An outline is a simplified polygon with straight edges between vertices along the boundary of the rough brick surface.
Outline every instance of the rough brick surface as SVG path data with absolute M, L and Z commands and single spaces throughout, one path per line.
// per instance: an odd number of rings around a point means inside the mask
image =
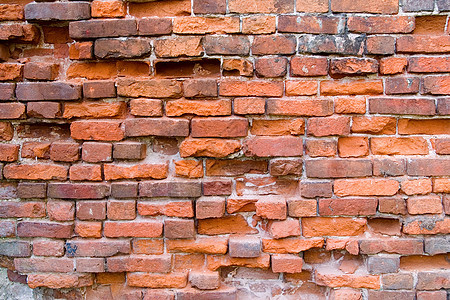
M 99 299 L 346 299 L 446 299 L 448 291 L 450 204 L 450 73 L 449 0 L 179 0 L 149 1 L 139 0 L 45 1 L 5 0 L 0 7 L 0 266 L 8 268 L 9 279 L 36 287 L 36 298 Z

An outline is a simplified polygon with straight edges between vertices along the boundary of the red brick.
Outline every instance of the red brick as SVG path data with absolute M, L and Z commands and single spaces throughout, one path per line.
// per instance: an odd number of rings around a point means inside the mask
M 376 60 L 368 58 L 332 58 L 330 64 L 330 73 L 333 74 L 358 75 L 363 74 L 377 73 L 378 69 L 378 63 Z
M 176 252 L 195 253 L 218 254 L 224 254 L 227 252 L 228 244 L 228 238 L 224 237 L 198 237 L 194 240 L 183 239 L 175 240 L 167 240 L 167 248 L 169 252 Z
M 102 223 L 100 222 L 81 222 L 79 221 L 75 223 L 75 234 L 80 237 L 85 238 L 101 238 L 102 236 Z
M 269 172 L 272 176 L 301 175 L 302 173 L 302 160 L 298 159 L 292 160 L 294 159 L 275 159 L 277 160 L 272 160 L 270 163 L 270 168 Z
M 89 98 L 109 98 L 116 97 L 116 92 L 115 83 L 112 81 L 90 81 L 88 82 L 84 82 L 83 85 L 83 93 L 84 97 Z
M 303 259 L 300 257 L 296 255 L 288 254 L 275 254 L 277 255 L 272 255 L 271 259 L 272 265 L 272 271 L 278 273 L 300 273 L 302 270 L 303 263 Z
M 220 277 L 219 272 L 202 272 L 196 271 L 198 272 L 190 272 L 189 275 L 189 281 L 191 285 L 199 289 L 204 290 L 213 290 L 218 288 L 220 284 Z
M 244 160 L 217 160 L 208 159 L 206 162 L 206 176 L 234 176 L 243 175 L 247 173 L 255 173 L 257 174 L 266 173 L 268 168 L 268 164 L 266 161 Z
M 167 79 L 137 80 L 129 79 L 120 79 L 117 84 L 117 93 L 119 96 L 132 97 L 142 97 L 165 98 L 178 98 L 181 94 L 182 90 L 181 86 L 181 82 L 175 80 Z
M 441 99 L 437 99 L 437 114 L 440 115 L 445 115 L 450 114 L 450 98 L 439 98 Z
M 443 212 L 443 208 L 441 200 L 439 196 L 431 195 L 429 196 L 415 197 L 411 197 L 407 199 L 407 205 L 408 213 L 412 215 L 423 214 L 440 214 Z
M 41 21 L 58 20 L 77 20 L 88 19 L 90 16 L 90 5 L 87 3 L 72 3 L 32 3 L 25 6 L 25 18 L 28 20 L 37 20 Z
M 147 99 L 133 99 L 129 101 L 130 108 L 130 112 L 132 115 L 139 116 L 162 116 L 162 104 L 161 100 Z
M 396 74 L 403 73 L 406 67 L 407 63 L 407 58 L 403 57 L 388 57 L 386 58 L 382 58 L 380 62 L 380 73 L 383 74 Z
M 17 189 L 17 193 L 18 197 L 23 198 L 45 198 L 46 196 L 46 187 L 47 189 L 46 183 L 32 183 L 22 182 L 18 184 Z
M 369 34 L 380 33 L 408 33 L 414 30 L 415 21 L 414 17 L 406 16 L 372 16 L 366 17 L 352 16 L 348 19 L 347 24 L 349 31 L 354 32 L 371 33 Z
M 184 96 L 189 98 L 194 97 L 217 97 L 218 92 L 217 91 L 217 81 L 209 79 L 189 79 L 183 82 L 183 86 L 184 92 Z
M 406 160 L 402 159 L 375 159 L 373 162 L 373 175 L 378 176 L 396 176 L 405 175 L 406 173 Z
M 24 117 L 25 111 L 25 105 L 21 103 L 0 103 L 0 118 L 3 119 L 19 119 Z
M 234 76 L 239 75 L 249 77 L 253 76 L 253 62 L 247 59 L 224 59 L 223 62 L 222 66 L 223 70 L 223 75 L 226 76 Z
M 203 195 L 208 196 L 229 195 L 233 194 L 232 193 L 232 184 L 231 180 L 225 180 L 211 180 L 203 181 Z
M 295 200 L 297 199 L 291 200 L 293 199 L 289 200 L 288 201 L 288 215 L 291 217 L 307 217 L 316 216 L 317 214 L 317 204 L 316 200 L 301 199 Z
M 151 181 L 141 181 L 139 184 L 139 196 L 142 197 L 181 197 L 196 198 L 201 196 L 201 182 L 185 181 L 157 182 Z
M 366 41 L 366 45 L 367 51 L 368 54 L 387 55 L 394 54 L 395 52 L 395 45 L 396 41 L 394 37 L 390 36 L 369 36 Z
M 442 290 L 438 290 L 440 291 L 418 291 L 417 294 L 417 300 L 445 300 L 447 296 L 447 295 L 446 291 Z
M 422 120 L 414 119 L 400 119 L 398 123 L 398 132 L 401 134 L 433 134 L 431 135 L 447 134 L 450 132 L 448 127 L 449 123 L 448 119 L 430 119 L 426 120 L 426 119 Z
M 303 116 L 325 116 L 333 114 L 333 102 L 329 100 L 322 99 L 312 100 L 301 100 L 279 99 L 267 99 L 267 113 L 271 115 Z
M 108 184 L 102 183 L 81 183 L 77 184 L 67 183 L 49 183 L 47 192 L 49 198 L 70 199 L 102 199 L 110 195 L 110 188 Z
M 297 80 L 295 81 L 287 81 L 285 82 L 286 88 L 286 96 L 293 96 L 316 95 L 318 91 L 318 83 L 317 81 L 307 80 Z
M 383 94 L 383 84 L 381 80 L 355 80 L 353 81 L 342 82 L 338 81 L 322 81 L 320 87 L 320 91 L 322 95 L 331 95 L 329 96 L 338 95 L 360 95 Z
M 0 231 L 0 237 L 4 238 L 7 237 L 14 237 L 15 235 L 15 225 L 16 225 L 14 221 L 0 221 L 1 228 Z
M 338 28 L 339 18 L 324 16 L 300 16 L 302 17 L 293 16 L 281 15 L 278 20 L 278 28 L 279 32 L 305 33 L 324 34 L 338 34 Z
M 220 158 L 225 157 L 240 150 L 241 146 L 240 142 L 236 140 L 216 139 L 198 139 L 190 138 L 183 141 L 180 146 L 180 157 L 190 157 L 188 156 L 198 157 L 203 156 Z
M 432 73 L 449 72 L 450 68 L 450 57 L 417 56 L 413 56 L 408 58 L 408 71 L 414 73 Z
M 61 224 L 63 223 L 55 223 L 33 222 L 27 222 L 18 222 L 17 227 L 17 235 L 20 237 L 37 237 L 60 238 L 71 238 L 73 230 L 73 225 L 67 223 Z
M 229 8 L 230 12 L 241 13 L 293 13 L 294 3 L 291 1 L 284 0 L 278 3 L 273 3 L 275 2 L 269 1 L 259 2 L 254 0 L 243 3 L 235 0 L 232 0 L 229 4 Z
M 82 146 L 82 159 L 87 162 L 107 162 L 112 160 L 112 144 L 107 143 L 91 142 L 85 142 Z
M 281 137 L 253 137 L 245 141 L 243 146 L 243 150 L 246 156 L 268 157 L 271 156 L 301 156 L 303 153 L 303 146 L 302 139 L 300 138 L 288 136 Z
M 198 222 L 198 234 L 209 235 L 232 234 L 251 234 L 256 233 L 256 229 L 250 227 L 245 218 L 241 215 L 231 215 L 220 218 L 215 218 L 200 220 Z
M 305 162 L 306 172 L 306 176 L 310 177 L 323 178 L 329 178 L 352 177 L 364 177 L 372 175 L 372 161 L 363 159 L 359 160 L 330 159 L 321 159 L 319 160 L 308 160 Z
M 71 44 L 69 47 L 69 58 L 75 60 L 88 59 L 92 59 L 93 57 L 93 42 L 76 42 L 78 43 Z
M 276 239 L 289 237 L 292 236 L 297 236 L 301 235 L 300 226 L 300 224 L 298 220 L 294 219 L 286 219 L 288 220 L 280 221 L 274 221 L 270 223 L 269 227 L 269 231 L 271 236 Z
M 168 164 L 143 164 L 131 166 L 125 166 L 109 164 L 105 164 L 104 167 L 104 172 L 105 180 L 131 179 L 150 179 L 148 178 L 157 179 L 163 179 L 167 177 L 168 173 Z
M 73 121 L 70 127 L 72 139 L 83 140 L 89 140 L 112 141 L 121 141 L 124 137 L 124 133 L 120 126 L 122 123 L 115 121 Z
M 365 97 L 342 97 L 344 98 L 339 98 L 335 99 L 335 112 L 341 114 L 364 114 L 366 111 L 366 101 Z
M 407 168 L 407 174 L 414 176 L 450 176 L 449 170 L 450 164 L 450 160 L 446 159 L 412 159 L 408 161 Z
M 17 80 L 21 79 L 23 72 L 23 65 L 19 64 L 5 63 L 0 63 L 0 80 L 2 81 L 13 80 Z
M 89 181 L 101 181 L 102 179 L 102 173 L 101 166 L 97 165 L 72 165 L 69 170 L 69 176 L 71 180 L 76 181 L 86 180 Z
M 307 134 L 311 136 L 319 136 L 340 135 L 348 135 L 350 132 L 350 117 L 327 117 L 325 118 L 310 118 L 307 125 Z
M 248 55 L 250 50 L 250 42 L 246 36 L 206 36 L 203 41 L 203 46 L 205 50 L 206 54 L 211 55 Z
M 47 212 L 48 216 L 51 221 L 69 221 L 74 220 L 75 206 L 74 202 L 66 201 L 48 201 L 47 204 Z
M 64 243 L 63 241 L 55 240 L 34 240 L 33 243 L 33 254 L 39 256 L 63 256 L 64 254 Z
M 405 200 L 404 200 L 400 198 L 380 198 L 379 201 L 379 211 L 383 213 L 398 214 L 399 214 L 403 215 L 407 213 Z
M 27 113 L 28 117 L 41 118 L 46 118 L 50 119 L 57 118 L 61 116 L 61 107 L 60 103 L 50 102 L 28 102 L 27 105 Z
M 131 220 L 135 219 L 136 215 L 136 205 L 135 201 L 109 201 L 108 204 L 107 208 L 108 214 L 108 219 L 113 220 Z
M 190 219 L 189 220 L 185 219 L 165 219 L 164 224 L 164 236 L 169 239 L 190 238 L 194 238 L 195 236 L 195 227 L 194 220 Z
M 15 83 L 0 83 L 0 100 L 10 100 L 14 99 Z
M 286 75 L 287 69 L 287 65 L 288 59 L 281 57 L 277 57 L 273 58 L 271 57 L 269 58 L 262 58 L 256 59 L 255 64 L 255 70 L 258 77 L 267 77 L 271 78 L 276 77 L 282 77 Z
M 147 136 L 151 135 L 158 136 L 187 136 L 189 132 L 189 121 L 182 119 L 142 119 L 130 119 L 125 121 L 125 130 L 126 136 L 132 137 L 139 136 Z
M 397 38 L 397 52 L 402 53 L 445 53 L 450 51 L 450 36 L 439 36 L 417 35 L 406 35 Z
M 42 164 L 35 164 L 31 165 L 23 164 L 19 165 L 9 164 L 3 168 L 3 174 L 5 178 L 10 179 L 38 180 L 49 180 L 53 179 L 58 180 L 65 180 L 67 177 L 67 168 L 63 166 L 58 165 Z
M 175 161 L 175 172 L 176 176 L 192 178 L 199 178 L 203 177 L 203 165 L 202 161 L 192 160 L 183 160 L 179 161 Z
M 352 118 L 352 124 L 351 131 L 357 133 L 380 134 L 385 134 L 387 135 L 396 133 L 396 129 L 397 119 L 390 117 L 356 117 L 356 116 Z
M 236 235 L 234 236 L 230 236 L 229 241 L 229 256 L 233 258 L 246 258 L 259 257 L 261 254 L 261 242 L 259 237 L 253 236 Z
M 284 87 L 282 82 L 268 81 L 251 81 L 229 80 L 225 80 L 220 83 L 219 94 L 222 96 L 256 96 L 267 97 L 274 96 L 272 97 L 282 96 Z
M 191 5 L 189 1 L 181 1 L 173 0 L 169 1 L 150 3 L 130 3 L 129 8 L 129 15 L 140 18 L 150 16 L 167 17 L 182 16 L 191 15 Z
M 62 82 L 27 82 L 25 83 L 18 83 L 16 90 L 16 96 L 18 100 L 31 101 L 54 100 L 77 100 L 81 98 L 81 85 Z
M 195 0 L 193 3 L 193 12 L 196 14 L 225 14 L 226 12 L 226 1 L 222 0 Z
M 68 257 L 108 257 L 113 256 L 117 254 L 128 254 L 131 252 L 130 241 L 128 240 L 114 240 L 100 239 L 98 240 L 72 240 L 66 242 L 66 251 Z
M 45 207 L 44 203 L 40 202 L 21 202 L 5 201 L 1 201 L 0 217 L 5 218 L 40 218 L 45 217 Z
M 376 214 L 378 203 L 377 199 L 347 199 L 319 199 L 319 214 L 323 216 L 337 216 L 341 215 L 350 216 L 361 216 L 372 215 Z
M 74 262 L 72 259 L 64 258 L 15 258 L 15 267 L 18 272 L 22 273 L 45 272 L 73 272 L 75 268 L 74 266 Z
M 449 226 L 450 222 L 450 218 L 437 219 L 439 220 L 429 218 L 425 218 L 421 220 L 415 220 L 403 225 L 403 233 L 412 235 L 435 234 L 450 234 Z
M 315 182 L 311 181 L 312 182 L 302 181 L 301 184 L 301 193 L 302 197 L 308 198 L 323 197 L 331 197 L 332 193 L 332 183 L 328 181 Z
M 242 34 L 265 34 L 274 33 L 276 30 L 276 16 L 249 16 L 251 17 L 246 17 L 242 19 Z
M 238 115 L 253 114 L 264 114 L 265 112 L 265 99 L 263 98 L 235 98 L 233 102 L 233 105 L 234 113 Z
M 19 145 L 9 144 L 0 144 L 0 161 L 7 162 L 13 162 L 17 160 L 18 160 L 19 149 L 20 147 Z
M 111 20 L 93 20 L 73 22 L 69 23 L 69 29 L 70 37 L 76 39 L 92 38 L 111 37 L 128 36 L 137 34 L 137 27 L 135 19 L 113 19 Z
M 423 242 L 421 239 L 391 238 L 389 239 L 366 239 L 360 240 L 360 250 L 362 254 L 375 254 L 384 252 L 391 253 L 406 255 L 415 255 L 423 253 Z
M 180 116 L 186 114 L 192 114 L 200 116 L 220 116 L 231 115 L 231 101 L 227 99 L 213 100 L 203 101 L 205 100 L 193 100 L 182 99 L 178 100 L 172 100 L 166 102 L 166 116 Z
M 345 0 L 331 0 L 331 10 L 334 12 L 354 12 L 367 13 L 390 14 L 394 14 L 398 12 L 398 7 L 399 5 L 397 1 L 390 0 L 381 2 L 373 1 L 367 1 L 359 0 L 355 1 Z
M 106 203 L 103 201 L 79 201 L 76 205 L 76 215 L 77 219 L 82 220 L 104 220 L 106 217 Z
M 328 12 L 328 2 L 327 2 L 323 0 L 312 0 L 314 1 L 308 0 L 298 0 L 296 3 L 296 11 L 299 12 L 321 13 Z
M 78 288 L 87 286 L 91 286 L 93 283 L 93 276 L 90 274 L 75 274 L 54 273 L 50 274 L 42 273 L 38 273 L 36 274 L 29 274 L 27 278 L 27 282 L 30 288 L 42 287 L 46 287 L 54 289 L 69 288 Z
M 28 62 L 30 63 L 26 63 L 23 70 L 24 74 L 24 78 L 35 80 L 53 80 L 57 79 L 59 72 L 59 65 L 57 64 L 43 63 L 36 63 Z
M 314 140 L 308 139 L 307 138 L 305 148 L 306 146 L 306 154 L 310 156 L 311 157 L 328 157 L 335 156 L 337 152 L 337 142 L 332 140 Z
M 361 157 L 369 155 L 369 146 L 367 137 L 341 137 L 338 141 L 338 149 L 340 157 Z
M 104 235 L 107 237 L 148 237 L 146 238 L 154 237 L 158 237 L 162 235 L 163 227 L 162 222 L 158 221 L 148 221 L 144 222 L 104 222 Z
M 172 33 L 172 20 L 169 18 L 143 18 L 138 20 L 138 25 L 139 35 L 164 35 Z
M 121 1 L 93 1 L 91 4 L 91 16 L 93 17 L 106 18 L 125 17 L 126 11 L 125 4 Z
M 381 137 L 377 138 L 371 138 L 371 148 L 372 154 L 379 155 L 425 155 L 429 153 L 427 141 L 421 137 L 412 137 L 408 138 L 404 137 L 399 138 L 391 137 Z
M 77 143 L 65 142 L 54 142 L 51 144 L 50 151 L 50 159 L 55 160 L 53 161 L 73 162 L 78 160 L 79 158 L 79 144 Z
M 296 51 L 297 42 L 295 37 L 290 35 L 274 35 L 270 36 L 256 36 L 253 41 L 251 49 L 254 55 L 271 55 L 290 54 L 294 54 Z
M 168 274 L 146 273 L 127 273 L 127 282 L 129 286 L 153 288 L 182 288 L 186 286 L 187 282 L 187 273 L 177 273 L 173 272 Z
M 215 218 L 219 218 L 223 216 L 225 212 L 225 198 L 219 197 L 203 197 L 196 200 L 196 218 L 199 219 Z
M 94 55 L 98 58 L 102 59 L 127 58 L 141 57 L 142 56 L 149 55 L 151 51 L 151 47 L 149 39 L 139 38 L 127 38 L 126 40 L 118 39 L 112 39 L 97 39 L 94 44 Z
M 154 203 L 138 202 L 137 210 L 140 215 L 152 216 L 161 215 L 165 215 L 171 217 L 193 217 L 194 213 L 193 206 L 191 201 L 172 201 L 174 202 L 160 203 Z M 130 207 L 129 212 L 130 217 L 132 213 L 131 209 L 131 205 L 127 205 Z
M 450 90 L 448 87 L 450 80 L 450 76 L 427 76 L 423 78 L 423 89 L 424 93 L 436 95 L 443 94 L 445 95 L 450 94 Z
M 391 196 L 396 194 L 399 189 L 399 185 L 398 181 L 391 179 L 355 179 L 353 180 L 335 180 L 334 185 L 334 193 L 338 196 L 342 197 L 347 196 Z
M 386 94 L 390 95 L 397 94 L 415 94 L 419 92 L 419 86 L 420 82 L 419 78 L 407 77 L 409 78 L 403 77 L 397 77 L 395 78 L 387 78 L 385 82 L 385 90 Z
M 287 209 L 286 200 L 279 198 L 262 198 L 255 204 L 256 208 L 256 214 L 262 218 L 283 220 L 286 219 Z
M 238 33 L 240 30 L 240 22 L 239 18 L 233 17 L 181 17 L 174 19 L 173 24 L 173 32 L 180 34 L 199 34 L 214 33 L 218 34 L 231 33 Z
M 23 6 L 18 4 L 1 4 L 0 9 L 1 15 L 0 20 L 4 21 L 5 20 L 21 20 L 24 18 L 23 11 Z
M 105 272 L 105 262 L 103 258 L 79 258 L 77 259 L 76 260 L 76 269 L 78 272 L 82 272 L 91 273 L 89 272 L 96 273 Z
M 191 137 L 240 137 L 247 136 L 248 128 L 248 120 L 243 118 L 215 118 L 199 119 L 195 118 L 191 120 Z
M 162 255 L 158 256 L 133 256 L 123 257 L 119 256 L 107 258 L 106 262 L 108 271 L 116 273 L 121 272 L 148 272 L 167 273 L 170 271 L 171 259 L 171 255 Z
M 340 218 L 335 218 L 315 217 L 313 218 L 302 218 L 302 230 L 303 236 L 307 237 L 322 236 L 349 236 L 360 235 L 365 231 L 366 227 L 366 219 Z

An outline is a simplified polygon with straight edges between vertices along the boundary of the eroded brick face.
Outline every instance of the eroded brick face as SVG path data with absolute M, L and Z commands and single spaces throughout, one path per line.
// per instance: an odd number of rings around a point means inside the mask
M 8 268 L 9 279 L 34 287 L 45 287 L 54 298 L 84 299 L 346 299 L 447 299 L 450 288 L 450 71 L 449 0 L 152 0 L 36 1 L 6 0 L 0 6 L 0 266 Z

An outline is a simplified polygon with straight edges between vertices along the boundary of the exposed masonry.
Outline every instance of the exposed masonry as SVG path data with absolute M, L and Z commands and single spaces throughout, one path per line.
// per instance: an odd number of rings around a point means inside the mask
M 254 0 L 165 0 L 149 2 L 114 1 L 25 2 L 0 4 L 0 266 L 8 269 L 8 278 L 36 289 L 33 297 L 77 299 L 427 299 L 446 300 L 450 285 L 450 115 L 450 33 L 448 0 Z

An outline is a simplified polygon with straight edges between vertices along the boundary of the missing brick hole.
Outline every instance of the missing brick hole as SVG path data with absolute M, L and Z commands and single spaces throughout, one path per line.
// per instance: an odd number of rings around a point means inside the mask
M 220 76 L 220 61 L 217 59 L 203 59 L 199 60 L 179 61 L 160 61 L 155 63 L 156 76 L 163 77 L 211 77 Z

